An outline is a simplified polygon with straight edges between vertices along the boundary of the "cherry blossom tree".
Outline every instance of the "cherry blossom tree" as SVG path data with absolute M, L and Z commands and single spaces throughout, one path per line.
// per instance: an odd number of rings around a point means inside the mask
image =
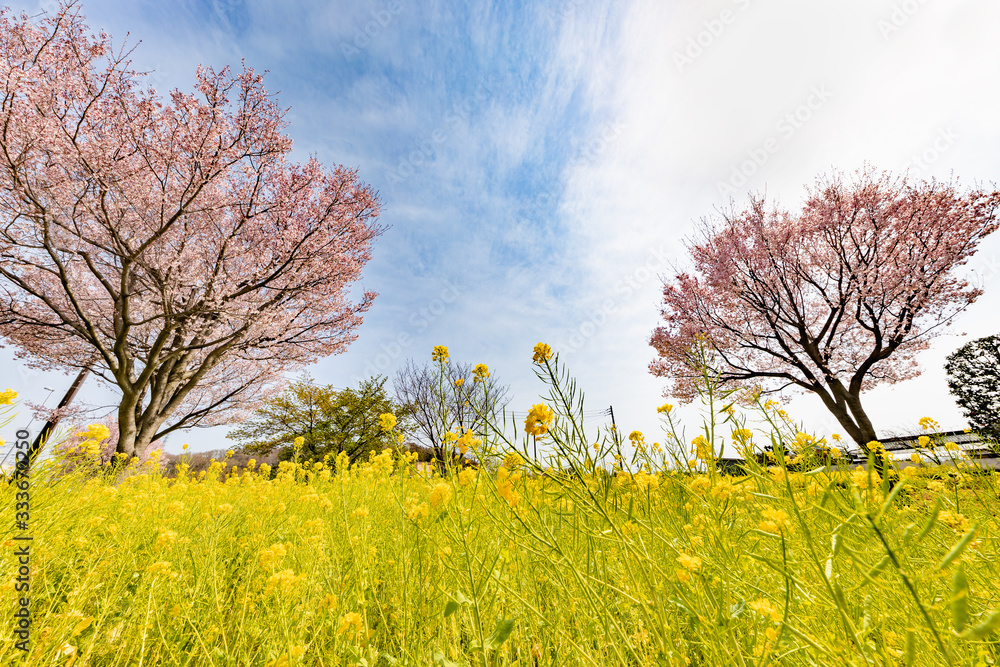
M 56 13 L 37 19 L 0 12 L 0 62 L 4 89 L 0 109 L 0 334 L 29 366 L 68 371 L 87 368 L 119 391 L 117 452 L 140 456 L 153 442 L 178 429 L 229 422 L 281 389 L 283 374 L 347 348 L 375 293 L 347 294 L 370 257 L 371 241 L 384 230 L 374 224 L 380 209 L 377 195 L 348 168 L 325 169 L 314 156 L 303 163 L 290 163 L 291 140 L 283 134 L 285 113 L 264 90 L 261 77 L 245 66 L 241 73 L 198 68 L 194 93 L 173 92 L 161 100 L 106 34 L 91 34 L 77 6 L 62 4 Z
M 878 435 L 861 402 L 861 391 L 877 384 L 901 382 L 920 373 L 915 356 L 982 292 L 955 275 L 955 269 L 967 261 L 984 237 L 996 230 L 1000 192 L 977 189 L 961 193 L 954 184 L 927 181 L 915 183 L 867 168 L 856 173 L 850 183 L 840 174 L 818 178 L 800 212 L 792 213 L 768 206 L 763 197 L 752 197 L 747 208 L 701 223 L 699 237 L 688 244 L 693 272 L 679 272 L 663 284 L 662 325 L 655 329 L 650 340 L 659 357 L 649 365 L 653 375 L 673 378 L 676 393 L 690 399 L 700 372 L 691 349 L 702 335 L 712 356 L 710 364 L 722 383 L 755 386 L 768 393 L 793 388 L 816 393 L 850 436 L 863 448 Z

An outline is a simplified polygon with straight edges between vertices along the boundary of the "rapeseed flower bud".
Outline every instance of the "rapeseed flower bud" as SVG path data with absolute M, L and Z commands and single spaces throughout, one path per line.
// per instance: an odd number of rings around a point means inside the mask
M 448 362 L 449 358 L 449 351 L 447 346 L 442 345 L 434 346 L 432 353 L 432 361 L 439 361 L 443 363 Z

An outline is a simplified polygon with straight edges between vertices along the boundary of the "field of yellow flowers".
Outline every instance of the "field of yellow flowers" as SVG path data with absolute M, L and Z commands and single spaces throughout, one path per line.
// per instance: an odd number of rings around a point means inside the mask
M 481 435 L 455 434 L 492 465 L 420 473 L 405 454 L 387 451 L 353 467 L 343 457 L 323 463 L 235 468 L 220 460 L 206 473 L 165 478 L 152 463 L 129 466 L 112 478 L 76 461 L 72 471 L 56 460 L 33 474 L 31 489 L 31 645 L 26 656 L 8 629 L 0 635 L 0 664 L 65 665 L 733 665 L 993 665 L 998 659 L 1000 608 L 996 511 L 1000 477 L 965 460 L 895 470 L 892 461 L 853 470 L 830 447 L 774 418 L 769 432 L 746 429 L 727 394 L 707 389 L 705 424 L 692 444 L 677 432 L 670 406 L 661 408 L 668 437 L 647 446 L 644 434 L 584 433 L 581 398 L 546 348 L 535 349 L 536 370 L 550 387 L 550 400 L 535 406 L 516 436 L 501 423 Z M 756 438 L 774 444 L 773 466 L 749 464 L 743 476 L 722 476 L 713 464 L 723 440 L 746 452 Z M 2 600 L 9 628 L 21 593 L 15 592 L 14 530 L 5 530 Z M 543 462 L 527 458 L 528 433 L 541 437 L 549 453 Z M 6 526 L 12 525 L 17 486 L 1 485 Z

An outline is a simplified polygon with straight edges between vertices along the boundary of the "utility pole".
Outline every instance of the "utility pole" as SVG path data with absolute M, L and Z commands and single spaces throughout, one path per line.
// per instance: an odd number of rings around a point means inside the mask
M 59 420 L 59 415 L 58 411 L 69 405 L 79 390 L 90 371 L 92 364 L 89 364 L 81 369 L 77 376 L 74 380 L 69 389 L 56 408 L 56 415 L 45 424 L 31 445 L 28 452 L 28 463 L 30 468 L 40 451 L 42 446 L 54 430 Z
M 609 410 L 612 422 L 612 426 L 615 431 L 617 431 L 613 410 L 613 406 L 609 406 Z

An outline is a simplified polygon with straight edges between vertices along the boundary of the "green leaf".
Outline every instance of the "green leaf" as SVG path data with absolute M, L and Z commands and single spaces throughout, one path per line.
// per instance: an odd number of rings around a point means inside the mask
M 890 493 L 885 499 L 885 500 L 876 516 L 871 520 L 876 523 L 890 507 L 904 486 L 902 482 L 898 482 Z M 885 478 L 888 479 L 888 474 Z
M 886 555 L 874 566 L 870 569 L 868 573 L 868 577 L 873 579 L 878 576 L 881 572 L 891 561 L 890 556 Z
M 456 611 L 457 611 L 460 605 L 459 601 L 453 600 L 449 600 L 445 608 L 444 613 L 444 617 L 448 617 Z
M 730 619 L 735 619 L 742 615 L 745 611 L 747 607 L 746 603 L 743 600 L 730 606 Z
M 963 564 L 959 564 L 955 572 L 953 579 L 953 593 L 951 603 L 953 622 L 956 631 L 962 632 L 965 628 L 968 616 L 967 612 L 968 586 Z
M 926 524 L 914 541 L 918 544 L 923 538 L 927 536 L 935 524 L 937 518 L 942 506 L 942 502 L 940 497 L 938 497 Z
M 906 659 L 905 663 L 906 667 L 912 667 L 915 658 L 916 650 L 916 639 L 915 632 L 911 629 L 906 632 Z
M 938 566 L 938 570 L 943 570 L 952 562 L 959 557 L 972 540 L 978 527 L 976 523 L 973 526 L 951 550 L 944 558 Z
M 513 629 L 515 624 L 515 619 L 504 619 L 499 621 L 494 631 L 487 639 L 485 645 L 485 650 L 492 650 L 497 648 L 507 640 Z
M 959 635 L 963 639 L 971 639 L 975 640 L 984 638 L 995 631 L 1000 627 L 1000 610 L 995 610 L 984 622 L 979 625 L 969 629 Z
M 459 663 L 448 660 L 444 655 L 442 651 L 436 650 L 433 655 L 433 658 L 435 665 L 439 665 L 441 667 L 459 667 Z

